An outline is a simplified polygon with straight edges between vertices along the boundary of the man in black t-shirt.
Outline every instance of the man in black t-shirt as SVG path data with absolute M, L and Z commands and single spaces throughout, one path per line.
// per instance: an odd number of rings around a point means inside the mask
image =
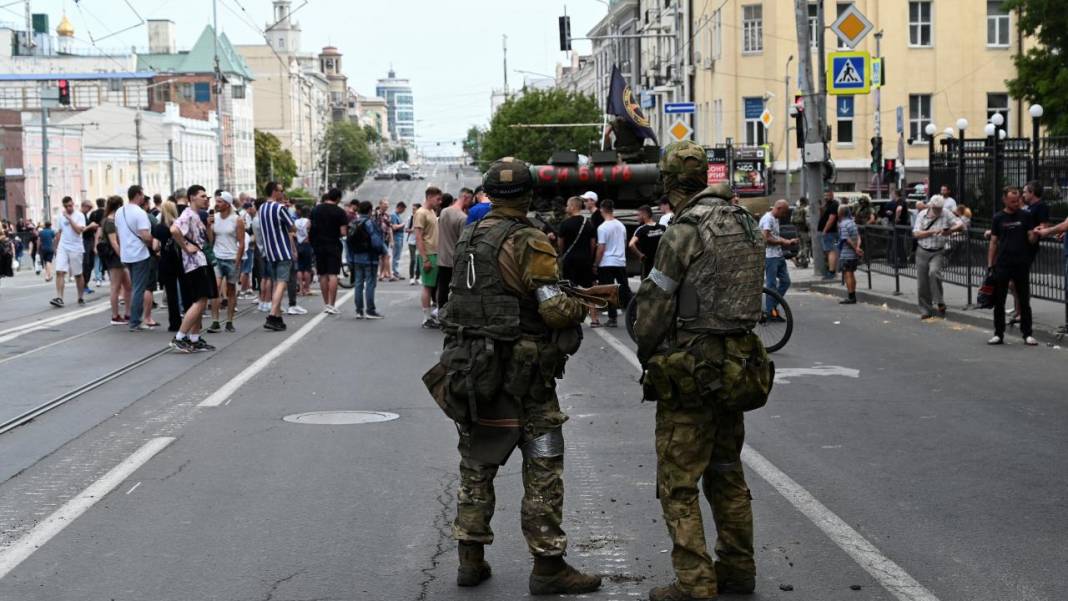
M 988 252 L 988 265 L 994 276 L 994 319 L 995 335 L 987 343 L 993 345 L 1003 344 L 1005 329 L 1005 303 L 1011 281 L 1017 295 L 1017 308 L 1019 312 L 1021 333 L 1024 337 L 1025 344 L 1033 346 L 1038 344 L 1032 336 L 1032 317 L 1029 299 L 1030 294 L 1029 271 L 1038 237 L 1031 214 L 1021 209 L 1021 194 L 1019 188 L 1011 186 L 1005 189 L 1003 197 L 1004 209 L 994 217 L 991 229 L 990 244 Z
M 315 206 L 311 212 L 309 238 L 312 245 L 316 263 L 316 268 L 319 275 L 325 313 L 332 314 L 339 313 L 335 307 L 339 274 L 341 267 L 341 239 L 347 235 L 348 223 L 347 212 L 337 205 L 342 196 L 340 189 L 332 188 L 321 203 Z
M 95 274 L 95 282 L 97 286 L 102 285 L 103 267 L 97 255 L 95 246 L 97 229 L 102 226 L 105 216 L 105 198 L 98 198 L 96 201 L 96 209 L 87 215 L 87 224 L 94 224 L 97 226 L 91 230 L 88 227 L 83 233 L 83 242 L 85 250 L 85 267 L 92 268 Z M 83 270 L 87 284 L 86 283 L 87 290 L 90 279 L 90 270 Z
M 661 238 L 666 230 L 664 226 L 660 225 L 653 220 L 652 210 L 649 205 L 644 205 L 638 208 L 639 225 L 628 244 L 628 248 L 638 256 L 641 262 L 641 276 L 643 280 L 647 277 L 653 266 L 656 252 Z
M 596 229 L 591 218 L 583 215 L 584 197 L 572 197 L 566 203 L 565 210 L 568 217 L 559 225 L 559 233 L 556 242 L 561 259 L 563 278 L 575 286 L 588 287 L 594 284 L 593 266 L 596 243 Z M 598 311 L 590 309 L 591 323 L 599 325 Z
M 826 191 L 818 223 L 818 228 L 821 234 L 822 251 L 826 254 L 827 271 L 823 278 L 834 280 L 837 264 L 837 253 L 839 239 L 837 217 L 839 204 L 835 199 L 832 191 Z

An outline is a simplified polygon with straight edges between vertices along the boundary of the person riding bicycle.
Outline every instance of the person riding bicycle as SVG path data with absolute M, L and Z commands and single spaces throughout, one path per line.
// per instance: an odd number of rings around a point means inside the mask
M 689 140 L 668 146 L 660 165 L 662 182 L 676 213 L 673 224 L 662 237 L 652 269 L 636 296 L 637 319 L 634 326 L 643 373 L 643 398 L 658 401 L 656 415 L 657 486 L 666 525 L 673 544 L 672 561 L 677 581 L 649 592 L 651 601 L 680 601 L 714 597 L 720 593 L 750 593 L 756 587 L 751 502 L 740 459 L 744 436 L 743 412 L 764 405 L 773 379 L 773 366 L 761 341 L 752 331 L 761 316 L 765 242 L 755 218 L 743 207 L 730 204 L 731 190 L 725 183 L 706 188 L 708 163 L 705 149 Z M 706 545 L 698 497 L 698 479 L 711 505 L 718 536 L 716 547 L 718 561 L 713 562 Z

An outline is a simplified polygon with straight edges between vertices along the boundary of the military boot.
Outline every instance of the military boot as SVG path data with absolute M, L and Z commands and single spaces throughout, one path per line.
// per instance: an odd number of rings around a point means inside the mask
M 457 585 L 463 587 L 472 587 L 480 584 L 491 577 L 491 567 L 484 559 L 484 545 L 479 543 L 465 542 L 459 542 L 459 564 L 457 576 Z
M 535 557 L 533 570 L 529 580 L 529 590 L 531 595 L 574 594 L 590 593 L 597 590 L 601 584 L 601 577 L 582 573 L 565 562 L 562 557 Z
M 753 594 L 755 587 L 755 576 L 751 574 L 743 574 L 726 566 L 722 563 L 717 561 L 714 566 L 717 580 L 717 587 L 720 594 Z
M 719 597 L 695 597 L 685 592 L 677 586 L 677 582 L 669 585 L 652 589 L 649 594 L 649 601 L 714 601 Z

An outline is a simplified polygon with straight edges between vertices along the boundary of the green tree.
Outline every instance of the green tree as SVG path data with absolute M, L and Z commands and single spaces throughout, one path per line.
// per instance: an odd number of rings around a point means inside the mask
M 1009 93 L 1014 97 L 1042 105 L 1044 109 L 1043 123 L 1052 135 L 1068 135 L 1068 70 L 1064 69 L 1068 48 L 1068 13 L 1065 9 L 1064 0 L 1008 0 L 1003 5 L 1006 9 L 1018 11 L 1017 25 L 1021 34 L 1035 37 L 1039 45 L 1014 58 L 1017 74 L 1015 78 L 1007 81 Z
M 520 95 L 514 96 L 505 101 L 491 120 L 490 128 L 483 137 L 479 157 L 482 167 L 500 157 L 511 156 L 533 163 L 544 163 L 555 150 L 574 150 L 584 153 L 588 152 L 591 142 L 599 138 L 598 127 L 532 128 L 515 128 L 510 126 L 517 124 L 565 124 L 596 123 L 602 119 L 602 111 L 592 96 L 558 89 L 543 90 L 527 89 Z
M 477 126 L 471 126 L 468 131 L 466 136 L 462 144 L 463 151 L 475 160 L 479 158 L 481 154 L 482 142 L 485 132 Z
M 254 138 L 257 190 L 262 191 L 267 183 L 272 177 L 284 187 L 289 187 L 297 172 L 297 166 L 290 150 L 282 148 L 280 140 L 273 134 L 259 130 L 254 130 Z
M 409 159 L 409 154 L 408 149 L 402 146 L 398 146 L 391 149 L 388 154 L 388 160 L 392 162 L 402 161 L 406 163 Z
M 343 188 L 358 185 L 375 161 L 367 143 L 366 132 L 357 124 L 345 121 L 331 124 L 326 131 L 322 161 L 329 160 L 327 172 L 330 186 L 337 185 Z M 320 169 L 324 166 L 320 162 Z
M 375 144 L 381 142 L 381 137 L 375 128 L 370 125 L 364 125 L 363 128 L 365 134 L 365 138 L 368 144 Z

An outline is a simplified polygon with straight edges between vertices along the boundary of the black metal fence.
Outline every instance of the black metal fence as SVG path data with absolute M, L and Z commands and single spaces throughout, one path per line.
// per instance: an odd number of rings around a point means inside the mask
M 915 250 L 911 230 L 908 226 L 868 225 L 860 228 L 863 239 L 865 269 L 868 274 L 868 287 L 872 287 L 871 273 L 893 277 L 895 281 L 895 292 L 900 293 L 900 278 L 916 279 Z M 974 301 L 974 296 L 986 277 L 989 243 L 984 229 L 973 228 L 949 237 L 948 262 L 943 271 L 943 283 L 958 285 L 967 288 L 967 301 L 970 306 Z M 1065 291 L 1068 286 L 1063 243 L 1055 240 L 1042 240 L 1031 268 L 1031 298 L 1065 303 L 1065 319 L 1068 324 L 1068 304 Z
M 929 147 L 929 175 L 932 191 L 937 191 L 943 183 L 953 189 L 955 198 L 970 207 L 978 223 L 989 223 L 995 213 L 1001 209 L 1001 188 L 1011 185 L 1021 187 L 1032 179 L 1040 182 L 1045 190 L 1043 197 L 1050 206 L 1053 217 L 1059 220 L 1068 216 L 1068 136 L 1038 138 L 1037 145 L 1029 138 L 1010 138 L 996 141 L 993 137 L 976 139 L 942 139 L 937 150 L 933 144 Z

